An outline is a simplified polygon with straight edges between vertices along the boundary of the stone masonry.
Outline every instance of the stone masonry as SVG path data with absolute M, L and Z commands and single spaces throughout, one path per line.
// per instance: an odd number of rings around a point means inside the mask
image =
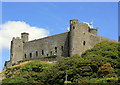
M 77 19 L 72 19 L 74 20 L 70 20 L 70 31 L 64 33 L 51 36 L 50 36 L 43 38 L 35 40 L 29 41 L 29 34 L 27 33 L 21 33 L 21 38 L 17 37 L 12 39 L 11 43 L 10 56 L 10 61 L 6 61 L 5 63 L 5 67 L 9 67 L 16 64 L 21 61 L 24 61 L 34 59 L 42 59 L 47 56 L 57 55 L 58 57 L 58 59 L 62 57 L 67 57 L 72 56 L 76 54 L 80 55 L 87 50 L 92 48 L 95 44 L 104 41 L 115 41 L 104 37 L 102 37 L 97 35 L 97 29 L 93 28 L 90 27 L 89 24 L 85 23 L 79 23 Z

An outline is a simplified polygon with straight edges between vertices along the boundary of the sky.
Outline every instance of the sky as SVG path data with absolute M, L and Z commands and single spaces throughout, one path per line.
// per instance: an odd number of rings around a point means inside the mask
M 41 38 L 47 36 L 53 35 L 65 32 L 67 32 L 66 29 L 69 28 L 69 20 L 74 19 L 78 19 L 80 23 L 81 22 L 86 22 L 90 23 L 93 22 L 93 27 L 98 29 L 98 35 L 106 37 L 114 40 L 118 40 L 118 2 L 3 2 L 2 5 L 2 24 L 0 24 L 0 48 L 2 48 L 2 64 L 0 67 L 0 72 L 3 68 L 5 60 L 6 61 L 10 59 L 10 42 L 12 39 L 12 37 L 20 37 L 21 32 L 29 32 L 30 36 L 30 40 Z
M 120 0 L 2 0 L 2 2 L 118 2 Z

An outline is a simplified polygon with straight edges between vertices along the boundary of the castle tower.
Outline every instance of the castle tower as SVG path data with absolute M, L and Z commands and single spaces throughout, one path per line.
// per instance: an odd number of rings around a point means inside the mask
M 69 52 L 69 56 L 72 56 L 76 54 L 81 55 L 81 53 L 83 53 L 86 49 L 90 48 L 88 47 L 89 45 L 87 44 L 90 44 L 86 41 L 89 41 L 88 38 L 89 31 L 90 27 L 89 29 L 88 24 L 84 23 L 78 23 L 78 20 L 76 19 L 72 19 L 74 20 L 70 20 L 70 30 L 69 45 L 70 49 Z
M 21 38 L 23 41 L 23 43 L 28 42 L 29 38 L 29 33 L 23 32 L 25 33 L 21 33 Z
M 23 43 L 22 38 L 21 40 L 18 36 L 17 38 L 13 38 L 11 42 L 11 46 L 10 53 L 11 51 L 10 55 L 11 53 L 10 58 L 11 62 L 10 60 L 12 66 L 13 65 L 18 63 L 18 61 L 23 60 Z

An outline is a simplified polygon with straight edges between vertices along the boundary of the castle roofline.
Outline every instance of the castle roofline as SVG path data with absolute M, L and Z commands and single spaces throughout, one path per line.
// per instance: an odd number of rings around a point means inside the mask
M 77 20 L 78 22 L 78 19 L 70 19 L 73 20 Z
M 62 33 L 49 36 L 43 37 L 43 38 L 35 39 L 27 42 L 30 43 L 28 42 L 33 42 L 39 40 L 45 39 L 45 38 L 49 38 L 54 36 L 58 36 L 66 33 L 70 33 L 69 32 L 66 32 Z
M 29 36 L 29 33 L 25 32 L 21 33 L 22 34 L 28 34 Z

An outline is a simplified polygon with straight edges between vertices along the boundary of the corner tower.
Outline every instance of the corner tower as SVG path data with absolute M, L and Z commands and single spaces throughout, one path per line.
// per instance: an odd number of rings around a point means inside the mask
M 14 36 L 11 42 L 11 46 L 10 53 L 11 51 L 10 55 L 11 53 L 10 58 L 11 65 L 14 65 L 18 63 L 18 61 L 23 60 L 23 43 L 22 39 L 21 39 L 18 37 L 14 38 Z
M 88 44 L 89 38 L 88 40 L 89 36 L 88 38 L 89 34 L 89 29 L 90 29 L 87 23 L 79 23 L 77 19 L 72 19 L 74 20 L 70 20 L 70 30 L 69 45 L 70 49 L 69 50 L 69 56 L 72 56 L 76 54 L 81 55 L 82 53 L 83 52 L 87 49 L 89 48 L 89 42 Z

